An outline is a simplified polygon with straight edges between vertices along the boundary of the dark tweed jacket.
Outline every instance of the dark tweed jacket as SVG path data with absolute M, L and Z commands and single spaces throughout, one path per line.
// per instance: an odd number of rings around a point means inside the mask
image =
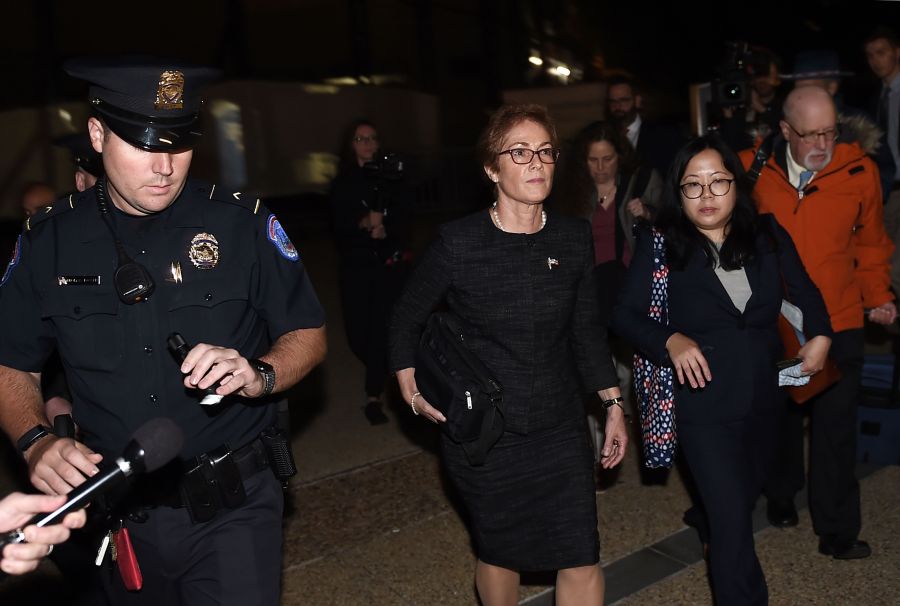
M 580 394 L 618 385 L 597 303 L 593 272 L 593 250 L 591 230 L 588 221 L 550 214 L 543 230 L 531 235 L 505 233 L 496 228 L 485 210 L 441 226 L 438 238 L 425 253 L 394 308 L 390 334 L 390 362 L 392 371 L 414 367 L 417 343 L 429 314 L 442 301 L 462 320 L 468 344 L 502 382 L 507 431 L 521 433 L 552 427 L 585 414 Z

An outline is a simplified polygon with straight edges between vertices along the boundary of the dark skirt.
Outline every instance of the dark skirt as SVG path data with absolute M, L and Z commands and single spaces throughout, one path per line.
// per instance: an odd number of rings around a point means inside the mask
M 463 500 L 469 515 L 469 524 L 479 559 L 486 563 L 518 571 L 542 571 L 591 565 L 599 562 L 599 541 L 593 471 L 593 460 L 585 419 L 581 418 L 563 425 L 523 435 L 506 432 L 489 453 L 484 467 L 469 466 L 462 447 L 443 436 L 441 441 L 444 467 Z

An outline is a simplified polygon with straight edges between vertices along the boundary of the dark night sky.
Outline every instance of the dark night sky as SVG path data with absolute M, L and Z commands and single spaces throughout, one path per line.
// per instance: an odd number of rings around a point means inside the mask
M 110 52 L 152 52 L 225 67 L 226 77 L 271 80 L 315 81 L 324 77 L 351 74 L 355 66 L 352 15 L 362 8 L 366 15 L 363 42 L 370 50 L 373 72 L 406 73 L 409 87 L 437 92 L 448 107 L 460 102 L 487 107 L 496 102 L 503 86 L 522 86 L 522 55 L 529 39 L 550 33 L 559 46 L 566 46 L 588 65 L 599 54 L 607 69 L 626 69 L 648 84 L 648 88 L 683 104 L 688 83 L 708 80 L 723 55 L 725 40 L 743 40 L 771 47 L 782 56 L 789 71 L 796 49 L 827 46 L 840 52 L 845 67 L 858 73 L 843 84 L 849 101 L 858 101 L 876 84 L 868 73 L 859 42 L 876 23 L 900 27 L 900 2 L 867 0 L 758 0 L 752 3 L 682 1 L 614 0 L 189 0 L 184 2 L 138 5 L 118 0 L 33 0 L 4 5 L 6 31 L 0 41 L 0 65 L 12 85 L 0 90 L 0 108 L 31 106 L 49 101 L 83 98 L 84 89 L 61 74 L 59 64 L 69 56 Z M 428 79 L 423 57 L 429 56 L 435 73 Z M 433 31 L 422 33 L 422 14 Z

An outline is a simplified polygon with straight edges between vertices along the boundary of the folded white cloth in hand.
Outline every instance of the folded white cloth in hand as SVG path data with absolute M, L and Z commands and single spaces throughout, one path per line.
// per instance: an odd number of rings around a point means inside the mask
M 781 370 L 778 375 L 779 381 L 779 386 L 800 386 L 808 384 L 811 376 L 803 374 L 801 370 L 802 362 Z

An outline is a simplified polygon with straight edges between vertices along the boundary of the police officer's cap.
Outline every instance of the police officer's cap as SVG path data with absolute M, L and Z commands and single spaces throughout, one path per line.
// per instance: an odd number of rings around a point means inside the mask
M 201 134 L 198 119 L 203 100 L 201 94 L 205 86 L 218 77 L 219 71 L 209 68 L 149 57 L 126 57 L 122 58 L 85 58 L 68 61 L 63 67 L 69 75 L 90 82 L 89 100 L 93 110 L 119 137 L 137 147 L 152 151 L 173 151 L 192 147 Z
M 67 149 L 73 154 L 74 161 L 77 167 L 92 175 L 97 178 L 103 177 L 104 171 L 101 154 L 95 151 L 91 144 L 89 134 L 85 132 L 65 135 L 54 139 L 54 144 Z

